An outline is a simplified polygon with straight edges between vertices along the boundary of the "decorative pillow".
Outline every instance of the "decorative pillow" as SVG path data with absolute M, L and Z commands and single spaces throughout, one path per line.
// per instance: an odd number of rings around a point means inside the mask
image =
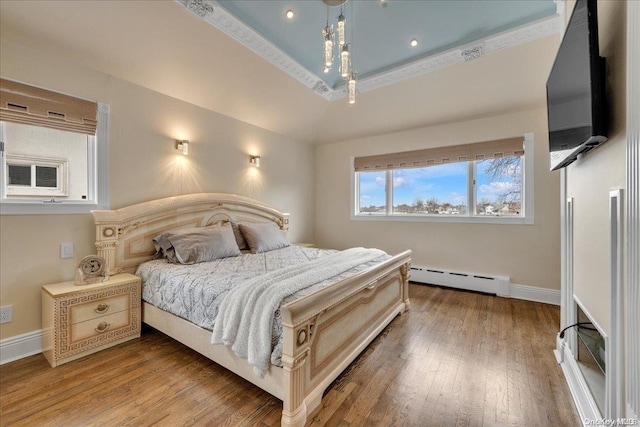
M 233 221 L 229 221 L 232 227 L 233 232 L 238 246 L 241 251 L 244 250 L 249 250 L 249 247 L 239 227 L 238 223 Z
M 192 228 L 171 232 L 163 233 L 154 239 L 154 245 L 162 249 L 169 262 L 184 264 L 191 264 L 229 257 L 241 255 L 230 224 L 226 223 L 215 226 Z
M 261 222 L 259 223 L 240 223 L 239 227 L 246 241 L 250 248 L 252 253 L 259 253 L 282 248 L 290 245 L 289 243 L 280 229 L 275 223 L 269 222 Z
M 156 250 L 156 254 L 154 255 L 154 259 L 162 258 L 166 258 L 172 263 L 180 263 L 175 256 L 175 251 L 168 238 L 174 232 L 165 232 L 153 238 L 153 243 Z

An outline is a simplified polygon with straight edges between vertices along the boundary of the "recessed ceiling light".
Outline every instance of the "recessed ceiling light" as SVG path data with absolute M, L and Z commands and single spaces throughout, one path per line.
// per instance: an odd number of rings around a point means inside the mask
M 323 72 L 326 73 L 327 73 L 331 70 L 326 66 L 323 67 Z
M 290 9 L 286 11 L 285 15 L 288 19 L 292 19 L 294 16 L 294 11 Z
M 416 47 L 418 44 L 418 40 L 415 38 L 411 40 L 410 44 L 412 47 Z

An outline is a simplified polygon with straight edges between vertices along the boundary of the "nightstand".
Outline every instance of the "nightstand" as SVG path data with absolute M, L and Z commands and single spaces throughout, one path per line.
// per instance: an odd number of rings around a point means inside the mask
M 43 354 L 53 367 L 66 363 L 140 336 L 141 324 L 141 278 L 131 274 L 118 274 L 110 277 L 106 282 L 78 286 L 72 281 L 46 285 L 42 286 L 42 308 Z

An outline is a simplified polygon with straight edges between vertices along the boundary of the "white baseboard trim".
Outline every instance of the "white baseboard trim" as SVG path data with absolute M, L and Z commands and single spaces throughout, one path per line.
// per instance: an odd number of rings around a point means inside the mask
M 555 355 L 562 369 L 567 383 L 571 392 L 583 426 L 592 425 L 586 422 L 597 420 L 601 420 L 602 416 L 596 404 L 573 355 L 566 342 L 562 341 L 558 338 L 558 344 L 560 347 L 554 350 Z
M 509 297 L 514 298 L 556 305 L 560 306 L 561 302 L 561 291 L 557 290 L 537 287 L 514 284 L 509 284 Z
M 556 337 L 556 347 L 553 351 L 557 362 L 558 364 L 562 364 L 564 361 L 564 354 L 563 347 L 564 341 L 558 337 L 560 336 L 558 334 Z
M 501 276 L 452 271 L 429 267 L 411 266 L 411 281 L 421 283 L 495 294 L 502 297 L 513 298 L 556 305 L 560 306 L 561 300 L 561 294 L 560 290 L 556 290 L 516 284 L 511 284 L 509 276 Z
M 0 340 L 0 365 L 24 358 L 33 355 L 37 354 L 42 352 L 42 340 L 43 334 L 42 330 L 38 330 Z

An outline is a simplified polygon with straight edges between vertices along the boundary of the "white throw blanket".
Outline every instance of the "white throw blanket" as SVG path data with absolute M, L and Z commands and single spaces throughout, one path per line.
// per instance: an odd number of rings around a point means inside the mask
M 359 265 L 383 256 L 386 252 L 376 249 L 352 248 L 347 250 L 324 256 L 304 264 L 287 267 L 253 278 L 230 290 L 220 303 L 217 317 L 213 326 L 212 344 L 224 344 L 231 347 L 233 352 L 253 365 L 256 375 L 263 378 L 267 370 L 272 348 L 271 340 L 272 324 L 276 310 L 280 307 L 283 299 L 305 288 L 343 273 Z

